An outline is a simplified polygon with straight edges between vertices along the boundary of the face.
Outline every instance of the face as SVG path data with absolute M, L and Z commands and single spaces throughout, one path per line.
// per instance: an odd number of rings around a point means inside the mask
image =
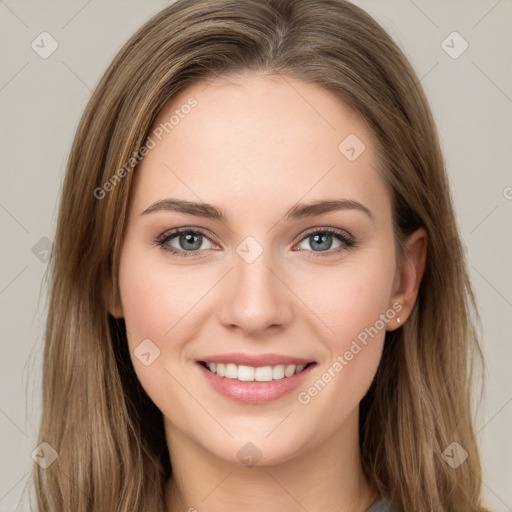
M 315 447 L 353 423 L 360 402 L 372 382 L 380 360 L 386 330 L 396 329 L 396 303 L 393 309 L 397 275 L 390 194 L 378 171 L 374 139 L 367 125 L 337 98 L 321 88 L 292 79 L 247 74 L 230 81 L 226 79 L 197 84 L 181 92 L 161 111 L 152 129 L 147 153 L 135 172 L 119 270 L 121 304 L 113 305 L 110 312 L 125 319 L 131 356 L 140 383 L 164 415 L 167 434 L 180 433 L 217 458 L 241 464 L 245 451 L 257 449 L 261 464 L 282 462 Z M 228 376 L 213 373 L 199 362 L 218 363 L 210 367 Z M 330 202 L 316 208 L 302 208 L 319 202 Z

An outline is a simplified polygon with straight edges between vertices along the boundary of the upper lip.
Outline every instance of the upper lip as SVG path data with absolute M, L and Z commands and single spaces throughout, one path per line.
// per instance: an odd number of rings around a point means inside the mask
M 278 354 L 263 354 L 257 355 L 255 354 L 233 353 L 227 354 L 218 354 L 204 357 L 196 360 L 197 362 L 220 363 L 230 363 L 238 365 L 242 365 L 256 367 L 283 365 L 298 365 L 312 363 L 314 361 L 298 357 Z

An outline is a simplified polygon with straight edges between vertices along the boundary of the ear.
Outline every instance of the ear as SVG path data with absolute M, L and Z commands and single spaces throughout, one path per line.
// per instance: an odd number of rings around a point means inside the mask
M 103 292 L 104 302 L 109 312 L 114 318 L 118 319 L 123 318 L 124 314 L 119 293 L 114 290 L 111 277 L 107 276 L 104 280 L 104 285 Z
M 402 325 L 410 315 L 415 303 L 425 268 L 427 252 L 427 244 L 428 240 L 426 231 L 423 227 L 411 234 L 407 240 L 405 252 L 401 269 L 397 266 L 393 287 L 393 294 L 391 300 L 391 304 L 399 303 L 401 308 L 395 319 L 387 324 L 387 330 L 390 331 L 394 330 Z M 400 318 L 399 322 L 396 318 Z

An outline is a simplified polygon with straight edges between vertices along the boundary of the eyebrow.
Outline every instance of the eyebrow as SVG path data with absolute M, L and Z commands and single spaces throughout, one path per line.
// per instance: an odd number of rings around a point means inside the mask
M 338 199 L 336 200 L 326 200 L 316 201 L 304 204 L 298 204 L 294 205 L 287 210 L 284 216 L 284 220 L 294 220 L 307 217 L 312 217 L 334 211 L 353 210 L 364 212 L 372 221 L 375 221 L 374 215 L 369 208 L 356 201 L 348 199 Z M 224 210 L 208 203 L 200 203 L 191 201 L 172 198 L 166 198 L 156 202 L 143 211 L 141 215 L 145 215 L 158 211 L 168 211 L 182 213 L 217 220 L 228 223 L 228 216 Z

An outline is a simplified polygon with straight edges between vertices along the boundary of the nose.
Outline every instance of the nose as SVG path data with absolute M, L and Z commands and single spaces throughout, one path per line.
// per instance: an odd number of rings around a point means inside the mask
M 248 336 L 258 336 L 264 334 L 270 327 L 274 329 L 286 327 L 291 321 L 293 314 L 293 295 L 286 285 L 286 281 L 276 265 L 272 265 L 271 255 L 267 255 L 266 250 L 254 261 L 250 263 L 237 255 L 234 260 L 234 268 L 224 281 L 220 296 L 219 319 L 224 326 L 232 330 L 238 329 Z

